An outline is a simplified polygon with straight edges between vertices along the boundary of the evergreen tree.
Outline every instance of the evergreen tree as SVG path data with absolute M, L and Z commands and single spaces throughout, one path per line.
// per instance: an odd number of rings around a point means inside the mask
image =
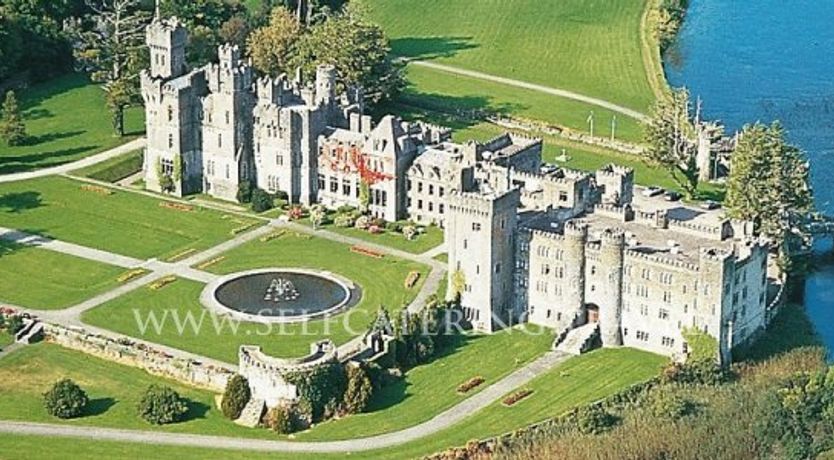
M 62 379 L 53 385 L 51 389 L 44 394 L 44 406 L 49 414 L 62 419 L 67 419 L 77 417 L 81 415 L 89 400 L 87 394 L 73 381 L 69 379 Z
M 2 121 L 0 121 L 0 135 L 10 147 L 24 144 L 27 138 L 25 127 L 17 100 L 13 91 L 7 91 L 2 107 Z
M 240 417 L 243 410 L 248 403 L 251 397 L 251 393 L 247 379 L 236 373 L 228 382 L 225 389 L 222 401 L 221 408 L 224 415 L 231 420 L 235 420 Z
M 343 408 L 347 413 L 354 414 L 363 412 L 367 407 L 373 394 L 373 386 L 369 376 L 365 368 L 360 365 L 348 365 L 346 370 L 347 378 L 347 387 L 343 399 Z
M 645 141 L 648 146 L 643 153 L 645 161 L 668 171 L 672 178 L 683 190 L 687 198 L 691 199 L 696 195 L 698 183 L 697 150 L 697 136 L 692 122 L 690 97 L 687 89 L 674 89 L 670 97 L 659 99 L 655 106 L 652 117 L 645 126 Z
M 789 272 L 793 271 L 791 255 L 808 244 L 811 239 L 804 224 L 814 209 L 812 190 L 810 186 L 809 166 L 802 151 L 786 142 L 783 127 L 776 122 L 769 126 L 758 123 L 744 127 L 733 155 L 727 186 L 726 210 L 730 217 L 753 221 L 756 232 L 771 239 L 779 251 L 783 268 Z

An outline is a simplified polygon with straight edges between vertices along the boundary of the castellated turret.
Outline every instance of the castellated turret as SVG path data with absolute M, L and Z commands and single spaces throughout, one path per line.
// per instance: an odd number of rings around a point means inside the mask
M 188 38 L 187 30 L 176 17 L 168 19 L 155 18 L 146 30 L 146 42 L 149 48 L 151 65 L 149 73 L 152 78 L 172 79 L 185 74 L 187 70 L 185 55 Z
M 564 291 L 564 304 L 574 309 L 574 318 L 585 315 L 585 287 L 586 245 L 588 238 L 588 226 L 580 221 L 567 221 L 564 227 L 564 246 L 565 274 L 566 282 Z
M 603 272 L 603 279 L 599 286 L 602 291 L 600 298 L 599 312 L 600 334 L 603 347 L 622 346 L 621 320 L 622 316 L 622 291 L 624 262 L 625 234 L 621 229 L 606 229 L 600 235 L 600 268 Z
M 315 102 L 317 106 L 330 105 L 335 102 L 336 90 L 336 68 L 332 65 L 320 65 L 317 67 L 316 78 L 316 83 Z

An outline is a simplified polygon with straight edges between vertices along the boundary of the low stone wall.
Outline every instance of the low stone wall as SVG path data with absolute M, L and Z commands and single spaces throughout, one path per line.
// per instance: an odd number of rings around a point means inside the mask
M 235 373 L 232 369 L 208 365 L 186 359 L 171 356 L 162 351 L 128 339 L 117 339 L 87 332 L 83 329 L 44 323 L 45 340 L 75 350 L 80 351 L 110 361 L 142 369 L 154 375 L 173 379 L 186 384 L 217 392 L 223 392 L 229 378 Z

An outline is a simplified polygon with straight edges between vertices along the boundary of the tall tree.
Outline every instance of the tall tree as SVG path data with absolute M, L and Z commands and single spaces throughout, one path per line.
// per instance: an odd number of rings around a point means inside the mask
M 784 270 L 791 272 L 798 268 L 791 257 L 797 250 L 805 247 L 811 240 L 805 224 L 814 210 L 813 197 L 809 176 L 809 165 L 802 151 L 785 140 L 784 128 L 777 122 L 768 126 L 758 123 L 744 127 L 740 135 L 738 144 L 732 155 L 730 172 L 727 184 L 727 197 L 725 204 L 728 215 L 735 218 L 752 221 L 758 233 L 770 239 L 779 250 L 779 260 Z
M 268 24 L 253 31 L 249 37 L 247 48 L 256 69 L 264 74 L 276 76 L 282 73 L 291 73 L 289 66 L 293 43 L 297 40 L 301 33 L 301 26 L 295 17 L 286 9 L 282 7 L 275 7 L 270 15 L 270 20 Z
M 25 127 L 19 106 L 17 100 L 13 91 L 8 91 L 5 96 L 5 99 L 2 106 L 2 120 L 0 120 L 0 138 L 4 139 L 9 146 L 16 146 L 25 143 L 27 137 Z
M 652 116 L 646 124 L 645 129 L 645 141 L 648 146 L 643 153 L 644 159 L 649 163 L 667 170 L 673 179 L 684 191 L 687 198 L 691 199 L 696 195 L 699 178 L 697 162 L 697 135 L 692 120 L 689 92 L 685 89 L 674 89 L 670 97 L 659 99 L 655 105 Z
M 188 61 L 200 65 L 217 59 L 217 47 L 224 42 L 232 42 L 239 45 L 244 44 L 239 41 L 240 24 L 237 18 L 245 17 L 246 11 L 241 2 L 225 0 L 162 0 L 160 6 L 161 14 L 165 17 L 176 16 L 184 23 L 190 34 L 190 44 L 188 50 Z M 247 22 L 245 31 L 248 33 L 249 26 Z
M 138 100 L 138 75 L 143 65 L 144 33 L 150 18 L 149 12 L 143 10 L 141 0 L 87 0 L 87 4 L 92 12 L 87 18 L 87 26 L 78 31 L 75 52 L 76 59 L 91 76 L 94 81 L 102 83 L 107 96 L 108 107 L 112 112 L 114 129 L 119 136 L 124 135 L 124 109 L 132 102 Z
M 388 40 L 381 28 L 367 20 L 360 8 L 349 5 L 342 11 L 313 26 L 298 41 L 293 54 L 292 67 L 301 67 L 305 76 L 310 79 L 315 73 L 316 66 L 320 64 L 331 64 L 336 67 L 340 89 L 356 86 L 363 87 L 367 101 L 375 103 L 391 98 L 400 92 L 405 85 L 402 70 L 402 66 L 393 62 L 389 56 L 390 48 Z

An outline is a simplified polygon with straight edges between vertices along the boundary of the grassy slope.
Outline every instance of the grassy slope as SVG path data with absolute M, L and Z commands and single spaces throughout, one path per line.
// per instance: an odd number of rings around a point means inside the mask
M 10 242 L 0 241 L 0 299 L 21 306 L 37 309 L 56 309 L 69 307 L 95 295 L 113 288 L 117 283 L 117 278 L 124 270 L 119 268 L 43 249 L 18 245 Z
M 295 454 L 244 452 L 224 450 L 159 446 L 71 439 L 51 438 L 47 444 L 41 437 L 0 435 L 0 454 L 5 458 L 73 458 L 94 459 L 117 456 L 124 458 L 177 458 L 181 460 L 200 459 L 208 457 L 235 459 L 342 459 L 346 455 L 358 459 L 399 459 L 420 457 L 456 445 L 461 445 L 472 439 L 502 433 L 545 418 L 563 413 L 572 407 L 599 399 L 655 374 L 665 359 L 647 353 L 629 349 L 607 349 L 574 358 L 533 381 L 530 386 L 536 393 L 509 409 L 499 403 L 492 405 L 453 427 L 427 438 L 384 450 L 334 454 Z
M 372 18 L 381 24 L 391 39 L 393 54 L 412 58 L 431 59 L 437 62 L 520 80 L 567 89 L 608 100 L 642 111 L 646 110 L 654 98 L 646 76 L 642 56 L 640 23 L 645 4 L 645 0 L 563 0 L 543 3 L 537 0 L 391 0 L 363 0 L 370 8 Z
M 187 212 L 160 207 L 161 201 L 146 196 L 118 191 L 111 195 L 103 195 L 81 189 L 83 183 L 64 178 L 55 177 L 0 185 L 0 225 L 45 235 L 70 242 L 140 258 L 158 257 L 162 259 L 190 248 L 204 249 L 231 238 L 231 230 L 241 226 L 239 217 L 228 218 L 222 213 L 198 208 Z
M 103 92 L 98 85 L 92 84 L 84 75 L 70 74 L 47 82 L 18 93 L 28 135 L 33 138 L 28 145 L 13 147 L 0 143 L 0 174 L 25 171 L 66 163 L 117 146 L 144 131 L 143 113 L 141 108 L 132 108 L 127 111 L 125 123 L 128 136 L 120 139 L 114 135 L 108 110 L 105 105 Z
M 267 242 L 253 241 L 225 254 L 226 259 L 207 269 L 224 274 L 256 268 L 279 267 L 296 267 L 328 270 L 341 275 L 357 283 L 363 289 L 363 297 L 359 304 L 345 313 L 325 321 L 321 320 L 300 324 L 269 326 L 244 323 L 236 335 L 229 323 L 222 323 L 218 333 L 208 312 L 199 304 L 199 296 L 204 286 L 195 282 L 180 280 L 157 291 L 144 288 L 121 297 L 85 313 L 83 321 L 105 328 L 233 363 L 237 362 L 238 347 L 242 344 L 255 344 L 263 346 L 266 353 L 282 356 L 301 356 L 307 353 L 311 342 L 328 337 L 339 345 L 366 331 L 381 304 L 395 311 L 411 300 L 419 290 L 427 273 L 426 266 L 390 257 L 379 260 L 350 252 L 348 246 L 322 239 L 288 235 Z M 161 335 L 151 331 L 144 338 L 134 317 L 134 308 L 143 315 L 152 312 L 161 320 L 166 311 L 172 310 Z M 199 334 L 190 327 L 180 335 L 172 319 L 175 313 L 181 318 L 190 313 L 197 320 L 204 318 L 205 323 Z M 423 275 L 417 285 L 407 291 L 402 284 L 411 270 L 420 271 Z
M 144 150 L 136 150 L 110 159 L 103 162 L 80 169 L 72 172 L 73 175 L 86 177 L 107 182 L 116 182 L 139 172 L 142 170 Z

